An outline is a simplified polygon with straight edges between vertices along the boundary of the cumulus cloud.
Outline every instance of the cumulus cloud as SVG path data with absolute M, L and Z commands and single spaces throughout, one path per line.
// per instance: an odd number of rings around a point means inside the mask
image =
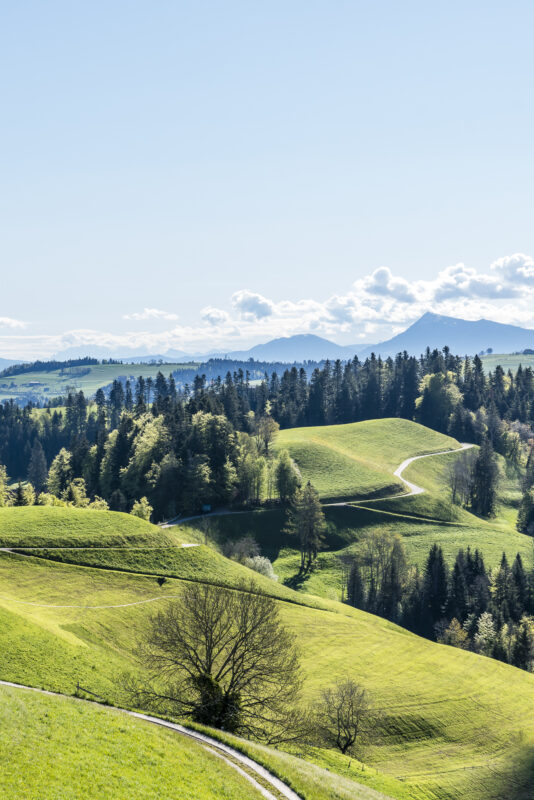
M 163 320 L 170 321 L 178 319 L 178 315 L 174 313 L 154 308 L 144 308 L 142 312 L 136 312 L 122 316 L 124 319 L 129 320 L 141 321 L 152 320 Z
M 517 253 L 513 255 L 501 258 L 492 263 L 491 268 L 492 272 L 502 276 L 505 280 L 517 285 L 534 285 L 534 259 L 522 253 Z
M 456 265 L 448 267 L 440 273 L 435 281 L 428 284 L 431 289 L 431 295 L 430 299 L 438 303 L 451 298 L 509 298 L 517 296 L 519 292 L 518 288 L 503 280 L 497 276 L 479 273 L 474 268 L 468 268 L 461 263 Z
M 209 306 L 201 310 L 200 316 L 202 320 L 214 326 L 221 325 L 230 321 L 230 317 L 227 311 Z
M 355 288 L 359 288 L 371 295 L 388 296 L 401 302 L 412 302 L 416 300 L 414 291 L 410 283 L 405 279 L 401 277 L 395 277 L 388 267 L 382 266 L 360 281 L 355 282 Z
M 274 310 L 274 305 L 272 301 L 257 293 L 252 292 L 248 290 L 242 290 L 235 293 L 232 297 L 232 306 L 245 318 L 249 318 L 262 319 L 272 315 Z

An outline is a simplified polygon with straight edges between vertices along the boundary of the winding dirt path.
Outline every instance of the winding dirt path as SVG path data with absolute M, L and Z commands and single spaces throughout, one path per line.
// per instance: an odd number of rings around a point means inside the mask
M 383 499 L 394 499 L 394 497 L 405 497 L 423 494 L 426 490 L 402 477 L 404 470 L 415 461 L 435 456 L 461 452 L 471 448 L 475 445 L 466 443 L 462 443 L 460 448 L 457 448 L 453 450 L 445 450 L 412 457 L 403 461 L 394 473 L 394 476 L 399 478 L 409 490 L 408 492 L 401 495 L 397 495 L 387 498 L 380 498 Z
M 206 735 L 178 724 L 167 721 L 160 718 L 112 706 L 114 710 L 145 721 L 168 728 L 182 735 L 195 740 L 207 751 L 223 760 L 250 782 L 261 795 L 268 800 L 301 800 L 300 796 L 282 781 L 254 760 L 235 749 Z M 45 690 L 0 680 L 0 685 L 27 691 L 33 691 L 50 696 L 73 698 L 78 702 L 95 703 L 91 701 Z

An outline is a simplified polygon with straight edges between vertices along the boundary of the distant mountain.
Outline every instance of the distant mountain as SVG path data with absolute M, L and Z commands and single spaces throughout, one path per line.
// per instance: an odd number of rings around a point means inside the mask
M 113 350 L 104 346 L 90 345 L 80 345 L 78 346 L 72 346 L 58 352 L 54 355 L 54 359 L 62 361 L 71 359 L 80 358 L 87 356 L 100 359 L 107 359 L 111 358 L 131 363 L 149 363 L 159 361 L 181 363 L 197 359 L 181 350 L 170 350 L 164 354 L 146 354 L 142 348 L 136 348 L 127 353 L 123 350 Z
M 473 355 L 491 348 L 495 354 L 522 351 L 528 348 L 534 348 L 534 330 L 487 320 L 469 321 L 428 312 L 404 331 L 388 340 L 377 344 L 339 345 L 329 340 L 313 334 L 301 334 L 274 339 L 244 350 L 188 354 L 181 350 L 172 349 L 162 354 L 145 354 L 140 347 L 127 352 L 123 350 L 113 350 L 100 346 L 80 346 L 70 347 L 56 354 L 55 359 L 62 360 L 90 356 L 102 359 L 113 358 L 132 363 L 148 363 L 162 361 L 168 363 L 185 363 L 193 361 L 206 361 L 211 358 L 225 358 L 241 361 L 253 360 L 265 362 L 292 363 L 353 358 L 356 354 L 363 360 L 373 352 L 384 357 L 393 356 L 405 350 L 412 355 L 419 356 L 427 348 L 441 348 L 448 345 L 452 353 Z M 9 364 L 19 362 L 0 359 L 0 368 Z
M 469 321 L 428 312 L 403 332 L 388 340 L 376 345 L 370 345 L 359 349 L 358 356 L 363 359 L 373 352 L 384 357 L 393 356 L 406 350 L 409 354 L 419 356 L 428 346 L 432 349 L 448 346 L 452 353 L 460 355 L 473 355 L 491 348 L 495 354 L 515 352 L 534 347 L 534 330 L 495 322 L 488 320 Z
M 311 334 L 301 334 L 288 337 L 277 338 L 266 343 L 256 345 L 247 350 L 230 352 L 224 355 L 237 360 L 246 360 L 252 358 L 259 361 L 272 362 L 299 363 L 307 360 L 316 361 L 327 359 L 345 359 L 352 358 L 355 354 L 356 350 L 355 346 L 342 346 L 321 337 Z

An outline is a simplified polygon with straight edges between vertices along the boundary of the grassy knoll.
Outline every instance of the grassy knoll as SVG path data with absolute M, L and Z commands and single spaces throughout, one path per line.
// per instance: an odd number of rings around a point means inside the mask
M 534 676 L 489 659 L 425 641 L 385 621 L 339 604 L 323 602 L 323 609 L 300 605 L 301 595 L 292 592 L 292 603 L 280 601 L 284 621 L 297 635 L 302 649 L 306 695 L 311 702 L 321 687 L 338 676 L 351 676 L 364 683 L 383 713 L 371 746 L 364 756 L 366 762 L 388 776 L 404 782 L 408 796 L 422 800 L 460 798 L 492 800 L 505 796 L 513 800 L 526 800 L 533 783 L 534 720 L 530 712 L 534 697 Z M 1 554 L 0 675 L 5 678 L 72 692 L 77 678 L 112 702 L 123 701 L 117 679 L 123 669 L 132 668 L 132 652 L 148 616 L 158 602 L 144 603 L 139 601 L 179 594 L 181 582 L 170 578 L 160 590 L 152 577 L 93 569 Z M 315 753 L 311 756 L 317 763 L 348 776 L 350 759 Z M 40 606 L 23 605 L 20 601 L 35 602 Z M 103 605 L 121 606 L 116 608 L 90 608 Z
M 178 544 L 184 541 L 180 528 L 162 529 L 129 514 L 64 507 L 33 507 L 12 507 L 0 508 L 0 546 L 29 547 L 46 545 L 71 547 L 80 546 L 105 546 L 171 544 Z
M 378 497 L 403 491 L 403 484 L 392 475 L 402 461 L 409 457 L 439 450 L 453 449 L 459 446 L 455 440 L 412 422 L 399 419 L 385 419 L 340 425 L 282 430 L 278 435 L 276 442 L 277 449 L 288 449 L 298 466 L 304 480 L 311 480 L 323 499 L 359 498 Z
M 0 400 L 11 398 L 23 398 L 29 395 L 36 396 L 42 400 L 64 395 L 71 389 L 78 391 L 82 390 L 86 396 L 93 395 L 99 388 L 107 385 L 120 378 L 128 378 L 133 381 L 142 375 L 145 379 L 149 377 L 155 378 L 159 370 L 166 375 L 177 370 L 196 369 L 198 364 L 192 362 L 184 364 L 175 363 L 171 364 L 102 364 L 90 366 L 67 367 L 59 370 L 39 371 L 4 377 L 0 377 Z
M 42 800 L 59 800 L 67 797 L 88 800 L 100 800 L 104 797 L 128 800 L 157 800 L 167 798 L 218 800 L 222 798 L 256 800 L 262 796 L 245 778 L 194 741 L 173 732 L 127 716 L 119 712 L 70 699 L 40 695 L 36 693 L 0 686 L 0 750 L 2 754 L 2 768 L 0 772 L 0 794 L 4 800 L 19 800 L 23 798 L 38 798 Z

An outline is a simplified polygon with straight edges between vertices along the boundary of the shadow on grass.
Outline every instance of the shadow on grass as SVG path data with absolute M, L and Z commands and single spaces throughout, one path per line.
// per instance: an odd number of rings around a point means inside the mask
M 534 796 L 534 743 L 520 745 L 515 757 L 511 761 L 509 767 L 492 775 L 491 781 L 484 787 L 480 787 L 480 793 L 476 796 L 478 800 L 516 800 L 532 800 Z M 517 735 L 520 741 L 522 734 L 520 730 Z

